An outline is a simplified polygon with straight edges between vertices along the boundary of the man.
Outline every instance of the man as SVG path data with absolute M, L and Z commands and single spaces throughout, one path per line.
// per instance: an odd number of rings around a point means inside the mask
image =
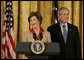
M 60 58 L 63 59 L 80 59 L 81 57 L 81 43 L 80 42 L 78 28 L 77 27 L 73 25 L 68 23 L 69 15 L 70 12 L 69 9 L 66 8 L 66 7 L 62 7 L 58 9 L 58 14 L 57 12 L 58 18 L 59 23 L 58 21 L 58 23 L 53 25 L 49 27 L 48 28 L 49 33 L 50 31 L 52 42 L 59 42 L 60 50 L 61 52 L 59 56 L 51 56 L 52 60 L 53 59 L 59 58 L 58 59 Z

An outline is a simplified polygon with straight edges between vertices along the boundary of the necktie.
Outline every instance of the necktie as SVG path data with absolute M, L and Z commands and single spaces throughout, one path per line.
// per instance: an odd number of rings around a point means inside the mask
M 66 25 L 63 25 L 63 34 L 64 42 L 66 43 L 67 36 Z

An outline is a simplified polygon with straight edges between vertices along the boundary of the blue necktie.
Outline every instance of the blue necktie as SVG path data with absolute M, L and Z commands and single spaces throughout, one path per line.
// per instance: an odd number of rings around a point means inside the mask
M 64 42 L 66 43 L 67 36 L 66 25 L 63 25 L 63 34 Z

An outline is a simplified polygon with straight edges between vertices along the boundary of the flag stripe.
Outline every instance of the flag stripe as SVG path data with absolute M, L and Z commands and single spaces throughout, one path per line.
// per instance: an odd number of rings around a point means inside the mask
M 14 51 L 16 50 L 13 50 L 13 48 L 10 41 L 9 41 L 7 45 L 8 46 L 10 47 L 9 51 L 12 53 L 10 53 L 14 58 L 15 54 Z M 10 40 L 8 37 L 7 35 L 7 40 Z
M 4 58 L 5 56 L 7 60 L 8 57 L 6 56 L 8 56 L 7 51 L 7 47 L 5 47 L 5 52 L 4 50 L 5 54 L 4 52 Z
M 11 32 L 11 36 L 13 40 L 13 43 L 14 41 L 15 43 L 14 38 L 13 35 L 14 37 L 14 32 L 12 31 L 14 31 L 12 27 Z
M 7 43 L 7 39 L 6 41 L 6 47 L 8 51 L 7 53 L 10 53 L 8 55 L 11 60 L 12 58 L 12 57 L 9 50 L 10 50 L 8 44 Z
M 5 19 L 3 25 L 5 26 Z
M 7 58 L 8 58 L 8 50 L 7 43 L 7 39 L 5 42 L 5 53 L 4 53 Z
M 5 51 L 5 46 L 6 45 L 2 44 L 3 48 L 2 46 L 3 51 Z
M 6 35 L 6 29 L 3 33 L 3 37 L 7 36 Z
M 8 36 L 11 44 L 13 48 L 13 51 L 15 47 L 15 43 L 14 43 L 12 38 L 10 34 L 9 36 Z
M 7 59 L 6 55 L 5 58 L 6 59 Z

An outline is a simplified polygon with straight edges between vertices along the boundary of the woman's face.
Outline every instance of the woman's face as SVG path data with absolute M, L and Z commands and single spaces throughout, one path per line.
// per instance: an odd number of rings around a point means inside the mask
M 37 16 L 32 16 L 30 19 L 30 24 L 32 25 L 32 29 L 33 28 L 39 27 L 40 23 L 36 17 Z

